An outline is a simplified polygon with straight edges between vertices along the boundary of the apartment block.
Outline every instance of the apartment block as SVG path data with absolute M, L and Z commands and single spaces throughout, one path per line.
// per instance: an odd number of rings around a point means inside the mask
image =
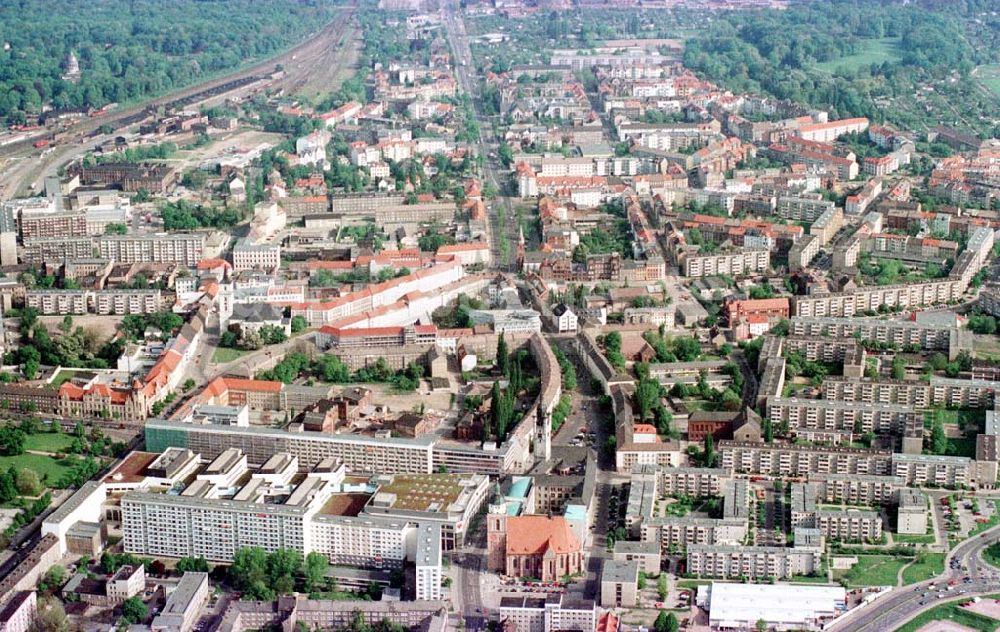
M 804 483 L 792 483 L 790 489 L 790 501 L 789 505 L 790 523 L 793 529 L 801 527 L 815 528 L 815 515 L 817 507 L 817 489 L 814 484 Z
M 996 391 L 1000 388 L 1000 382 L 981 380 L 933 377 L 927 382 L 920 381 L 852 379 L 836 376 L 825 379 L 822 387 L 824 398 L 869 404 L 900 405 L 921 408 L 936 406 L 943 406 L 955 408 L 986 408 L 993 405 Z
M 803 194 L 795 196 L 781 196 L 777 198 L 776 214 L 785 219 L 800 222 L 813 222 L 825 213 L 829 212 L 836 208 L 835 203 L 818 194 Z
M 163 233 L 152 235 L 104 235 L 96 239 L 97 248 L 102 258 L 112 259 L 119 263 L 151 262 L 156 263 L 175 263 L 193 267 L 203 258 L 207 236 L 203 233 Z
M 908 454 L 897 453 L 892 455 L 892 474 L 902 479 L 906 485 L 911 487 L 930 486 L 950 488 L 960 488 L 972 485 L 975 481 L 973 474 L 973 462 L 967 457 L 932 455 Z
M 636 607 L 638 600 L 638 591 L 639 563 L 635 561 L 620 561 L 612 559 L 606 559 L 601 570 L 601 605 L 606 608 Z
M 803 237 L 790 248 L 788 254 L 788 263 L 790 271 L 796 271 L 801 270 L 809 266 L 813 260 L 819 253 L 822 243 L 819 237 L 810 234 Z
M 676 467 L 656 467 L 657 492 L 661 495 L 698 497 L 715 496 L 721 495 L 723 483 L 731 479 L 732 473 L 724 469 L 716 468 Z
M 900 490 L 897 511 L 897 533 L 905 534 L 923 535 L 927 533 L 928 521 L 928 498 L 921 490 L 910 488 L 904 488 Z
M 846 510 L 816 510 L 815 515 L 815 528 L 818 528 L 825 537 L 831 540 L 854 542 L 871 542 L 880 541 L 882 537 L 882 519 L 878 512 L 853 509 Z
M 45 237 L 79 237 L 88 235 L 86 212 L 82 210 L 66 210 L 53 206 L 49 208 L 23 208 L 21 212 L 20 223 L 22 239 Z
M 640 531 L 640 542 L 659 542 L 663 553 L 682 551 L 693 544 L 731 544 L 736 545 L 742 543 L 747 533 L 747 518 L 732 518 L 716 519 L 684 516 L 680 517 L 667 517 L 644 519 Z
M 876 311 L 883 305 L 887 307 L 912 308 L 938 304 L 958 299 L 964 292 L 967 286 L 958 279 L 946 279 L 905 285 L 879 286 L 867 286 L 848 292 L 803 296 L 795 296 L 793 313 L 797 316 L 810 317 L 850 317 L 868 311 Z
M 793 430 L 803 429 L 855 433 L 873 432 L 879 434 L 899 434 L 918 423 L 917 416 L 911 407 L 903 405 L 865 403 L 830 399 L 770 398 L 767 403 L 767 414 L 772 424 L 786 426 Z
M 766 271 L 770 265 L 770 250 L 762 248 L 742 248 L 732 252 L 705 254 L 697 252 L 686 254 L 682 257 L 682 267 L 684 276 L 693 277 L 715 276 L 720 275 L 741 276 Z
M 845 344 L 847 339 L 871 340 L 884 344 L 893 344 L 900 348 L 911 347 L 919 347 L 925 350 L 948 350 L 955 336 L 955 328 L 942 324 L 931 324 L 899 319 L 883 320 L 858 318 L 812 317 L 798 316 L 790 321 L 790 336 L 784 343 L 794 345 L 797 351 L 799 347 L 807 350 L 812 346 Z M 816 342 L 797 341 L 795 337 L 808 337 Z
M 808 575 L 820 568 L 822 552 L 822 548 L 745 546 L 690 545 L 687 551 L 687 572 L 697 577 L 711 577 L 723 579 L 746 577 L 752 581 L 769 578 L 786 579 L 798 575 Z
M 52 289 L 48 290 L 30 290 L 25 293 L 25 304 L 29 307 L 36 309 L 43 314 L 84 314 L 88 313 L 89 302 L 88 297 L 90 292 L 83 290 L 67 290 Z
M 597 625 L 597 607 L 593 601 L 572 601 L 568 596 L 560 594 L 550 594 L 545 597 L 528 597 L 524 596 L 510 597 L 500 597 L 499 620 L 521 632 L 555 632 L 565 630 L 572 630 L 582 632 L 595 632 Z
M 809 477 L 809 482 L 815 485 L 818 499 L 825 503 L 840 503 L 852 505 L 887 505 L 895 502 L 898 493 L 905 487 L 904 479 L 894 476 L 881 476 L 838 474 L 814 474 Z
M 157 289 L 150 290 L 104 290 L 92 292 L 92 306 L 95 313 L 104 315 L 117 314 L 139 314 L 152 313 L 160 310 L 162 303 L 161 291 Z
M 840 447 L 815 447 L 791 444 L 772 444 L 729 441 L 723 441 L 718 444 L 722 466 L 737 473 L 806 477 L 815 473 L 865 474 L 884 475 L 889 473 L 891 453 L 886 451 Z
M 93 257 L 96 251 L 94 239 L 90 237 L 78 237 L 72 238 L 54 237 L 24 239 L 24 261 L 31 264 L 39 265 L 45 263 L 64 262 L 71 259 L 84 259 Z
M 246 239 L 241 239 L 233 246 L 233 270 L 238 272 L 257 269 L 270 271 L 279 268 L 281 264 L 280 246 L 276 244 L 255 244 Z
M 441 542 L 441 524 L 427 524 L 420 526 L 416 534 L 415 571 L 416 580 L 415 593 L 416 600 L 440 600 L 443 596 L 443 590 L 441 585 L 442 577 Z
M 226 449 L 235 447 L 246 453 L 251 463 L 263 463 L 276 452 L 287 452 L 297 457 L 304 467 L 311 467 L 328 458 L 341 460 L 352 473 L 428 473 L 432 471 L 434 436 L 424 435 L 414 439 L 394 438 L 378 439 L 364 435 L 309 432 L 293 432 L 262 427 L 243 427 L 150 420 L 145 427 L 147 450 L 162 451 L 170 447 L 187 447 L 209 458 L 216 456 Z

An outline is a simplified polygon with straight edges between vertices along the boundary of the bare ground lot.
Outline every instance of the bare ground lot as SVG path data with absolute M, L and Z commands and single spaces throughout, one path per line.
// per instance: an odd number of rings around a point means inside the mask
M 117 326 L 122 320 L 121 316 L 88 314 L 86 315 L 73 315 L 73 328 L 82 327 L 86 331 L 93 331 L 99 340 L 106 340 L 115 334 Z M 58 333 L 58 327 L 63 322 L 64 316 L 40 316 L 39 320 L 48 328 L 50 332 Z

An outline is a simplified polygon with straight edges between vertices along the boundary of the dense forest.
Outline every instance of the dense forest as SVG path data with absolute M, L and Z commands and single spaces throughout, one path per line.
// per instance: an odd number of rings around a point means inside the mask
M 109 103 L 122 103 L 166 92 L 280 52 L 330 21 L 336 13 L 335 3 L 327 0 L 99 0 L 84 3 L 75 0 L 12 0 L 0 3 L 0 121 L 17 124 L 38 115 L 44 106 L 65 109 L 99 108 Z M 78 58 L 81 73 L 78 81 L 64 79 L 65 61 L 71 52 Z
M 986 45 L 1000 30 L 998 18 L 973 1 L 949 3 L 891 3 L 862 0 L 848 2 L 821 0 L 795 5 L 785 11 L 732 12 L 721 16 L 685 44 L 684 65 L 732 90 L 760 93 L 831 109 L 836 116 L 868 116 L 913 127 L 926 127 L 929 119 L 965 127 L 973 131 L 992 133 L 992 121 L 1000 116 L 996 96 L 969 80 L 976 66 L 995 62 L 996 49 Z M 933 85 L 933 92 L 920 86 Z

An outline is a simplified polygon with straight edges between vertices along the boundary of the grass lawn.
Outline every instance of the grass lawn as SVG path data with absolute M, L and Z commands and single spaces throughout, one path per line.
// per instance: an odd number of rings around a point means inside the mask
M 56 389 L 64 383 L 72 379 L 76 376 L 78 372 L 74 370 L 63 369 L 54 377 L 51 383 L 52 388 Z
M 975 527 L 971 531 L 970 529 L 969 537 L 974 536 L 995 526 L 1000 523 L 1000 501 L 993 501 L 994 507 L 994 511 L 987 521 L 981 523 L 977 523 Z
M 788 580 L 788 583 L 799 584 L 828 584 L 829 581 L 825 573 L 823 575 L 814 577 L 813 576 L 797 575 Z
M 47 486 L 52 487 L 61 479 L 63 475 L 72 471 L 71 467 L 67 466 L 65 461 L 42 455 L 28 454 L 24 454 L 16 456 L 0 456 L 0 469 L 6 470 L 12 466 L 16 469 L 27 468 L 35 471 Z
M 1000 65 L 986 65 L 978 68 L 977 76 L 981 83 L 993 92 L 1000 98 Z
M 964 603 L 969 600 L 965 598 L 959 600 L 948 602 L 940 605 L 919 615 L 903 626 L 897 628 L 895 632 L 914 632 L 930 622 L 947 620 L 983 632 L 994 632 L 1000 624 L 997 620 L 972 612 L 960 607 L 960 603 Z M 995 599 L 997 595 L 985 597 Z
M 896 586 L 898 570 L 909 562 L 910 558 L 899 558 L 888 555 L 859 555 L 857 563 L 847 571 L 834 570 L 834 580 L 843 578 L 849 587 L 872 586 Z
M 249 352 L 244 350 L 230 348 L 218 347 L 215 351 L 212 358 L 212 362 L 218 364 L 225 364 L 237 360 Z
M 74 438 L 71 434 L 59 433 L 42 432 L 25 436 L 25 449 L 31 451 L 38 451 L 54 453 L 61 452 L 66 452 L 72 443 Z
M 906 585 L 920 582 L 931 578 L 943 572 L 944 568 L 944 553 L 925 553 L 903 570 L 903 583 Z
M 683 400 L 683 405 L 687 408 L 689 412 L 702 411 L 714 411 L 717 409 L 718 405 L 714 402 L 698 399 L 692 399 L 690 400 Z
M 929 544 L 935 542 L 935 536 L 932 534 L 893 534 L 893 542 L 904 543 Z
M 883 63 L 887 61 L 894 61 L 901 58 L 898 50 L 899 38 L 881 38 L 877 39 L 863 40 L 861 49 L 858 53 L 833 60 L 816 64 L 814 67 L 820 70 L 833 73 L 841 69 L 854 70 L 860 67 Z
M 983 552 L 983 560 L 993 566 L 1000 567 L 1000 543 L 995 543 L 987 547 Z

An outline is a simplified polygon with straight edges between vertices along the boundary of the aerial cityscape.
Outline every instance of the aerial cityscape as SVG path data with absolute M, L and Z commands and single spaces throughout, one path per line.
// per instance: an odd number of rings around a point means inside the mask
M 1000 12 L 997 0 L 174 0 L 9 0 L 0 9 L 0 632 L 675 632 L 684 631 L 993 632 L 1000 630 Z

